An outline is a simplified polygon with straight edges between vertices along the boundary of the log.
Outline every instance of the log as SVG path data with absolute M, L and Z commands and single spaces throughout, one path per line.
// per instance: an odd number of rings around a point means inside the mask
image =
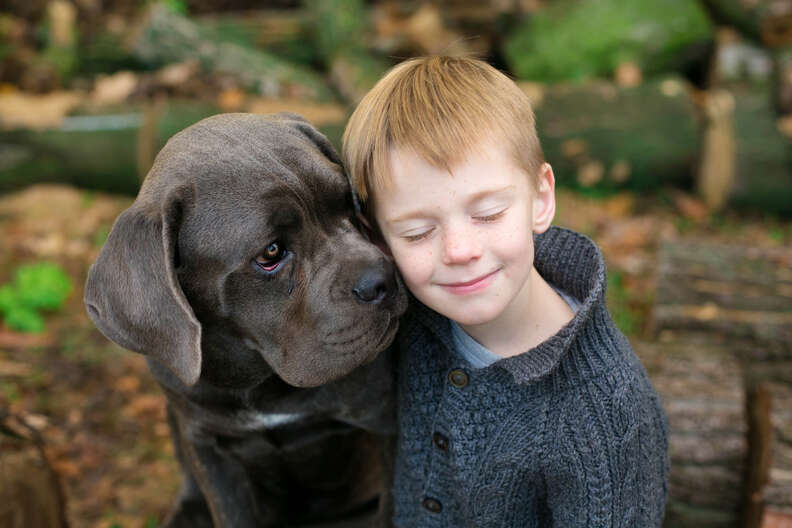
M 4 132 L 0 140 L 0 193 L 43 182 L 66 183 L 82 188 L 129 195 L 135 195 L 156 154 L 172 135 L 199 120 L 221 111 L 216 106 L 198 101 L 166 100 L 157 99 L 149 103 L 126 104 L 78 110 L 64 119 L 61 125 L 40 130 L 20 129 Z M 322 103 L 292 99 L 280 100 L 251 98 L 241 111 L 257 113 L 295 112 L 304 116 L 334 141 L 339 150 L 345 112 L 344 107 L 336 103 Z
M 547 4 L 514 30 L 505 42 L 504 54 L 511 71 L 522 79 L 547 82 L 603 76 L 610 77 L 619 63 L 632 62 L 646 75 L 685 70 L 693 63 L 704 63 L 714 35 L 713 27 L 706 13 L 696 0 L 669 0 L 661 3 L 651 0 L 601 0 L 594 2 L 578 0 L 559 0 Z
M 133 47 L 135 55 L 142 61 L 152 66 L 158 66 L 197 58 L 206 72 L 231 76 L 247 89 L 260 94 L 272 97 L 302 97 L 320 100 L 333 100 L 333 95 L 322 78 L 308 69 L 288 62 L 264 51 L 243 46 L 237 43 L 222 40 L 191 20 L 175 13 L 161 5 L 155 5 L 148 12 L 137 32 Z
M 3 160 L 0 164 L 0 192 L 6 192 L 40 182 L 68 183 L 83 188 L 132 195 L 137 193 L 145 167 L 137 165 L 150 163 L 152 158 L 173 134 L 205 117 L 218 113 L 218 108 L 203 103 L 170 101 L 155 122 L 144 128 L 146 107 L 142 105 L 125 105 L 101 109 L 102 113 L 84 113 L 68 116 L 60 127 L 40 130 L 21 129 L 4 132 L 0 145 Z
M 717 211 L 724 207 L 734 187 L 737 153 L 735 147 L 734 114 L 735 102 L 731 93 L 725 90 L 714 90 L 704 95 L 702 105 L 705 123 L 699 163 L 696 177 L 697 189 L 704 201 L 711 211 Z
M 362 0 L 308 0 L 306 7 L 312 15 L 312 26 L 315 33 L 317 49 L 330 75 L 331 81 L 344 100 L 355 106 L 382 76 L 389 66 L 388 62 L 369 51 L 364 40 L 367 28 L 367 8 Z
M 534 102 L 538 131 L 546 158 L 553 166 L 558 184 L 585 190 L 613 191 L 622 189 L 645 190 L 671 185 L 689 186 L 692 180 L 701 134 L 697 111 L 690 96 L 688 83 L 675 77 L 646 83 L 634 88 L 621 88 L 610 82 L 600 81 L 578 84 L 561 84 L 538 87 L 534 84 L 519 83 Z
M 197 24 L 203 28 L 217 40 L 232 41 L 247 47 L 258 46 L 264 48 L 277 47 L 304 37 L 308 22 L 308 15 L 304 9 L 259 9 L 240 12 L 225 12 L 199 16 L 195 20 Z
M 792 139 L 780 132 L 771 87 L 767 85 L 739 83 L 724 85 L 734 96 L 735 103 L 733 124 L 735 139 L 736 158 L 734 186 L 729 197 L 729 204 L 738 208 L 757 210 L 786 217 L 792 216 Z
M 0 526 L 11 528 L 67 528 L 65 501 L 63 491 L 57 475 L 47 460 L 40 435 L 26 423 L 23 417 L 9 415 L 4 411 L 0 411 L 0 492 Z
M 743 495 L 743 477 L 745 457 L 747 453 L 744 393 L 742 389 L 742 368 L 735 356 L 726 348 L 701 343 L 694 337 L 676 335 L 671 341 L 635 342 L 634 347 L 662 400 L 669 420 L 669 452 L 671 465 L 669 490 L 665 526 L 677 528 L 697 527 L 732 528 L 738 526 Z
M 701 0 L 716 21 L 724 25 L 733 26 L 746 36 L 763 45 L 772 47 L 792 44 L 792 4 L 784 0 L 753 0 L 749 2 L 742 0 Z
M 747 359 L 792 359 L 792 248 L 749 248 L 699 241 L 665 242 L 659 249 L 656 303 L 652 318 L 652 325 L 655 331 L 676 330 L 707 332 L 731 341 Z
M 757 450 L 765 455 L 760 469 L 763 471 L 756 480 L 751 496 L 757 499 L 757 526 L 763 525 L 761 520 L 769 516 L 792 515 L 792 377 L 785 382 L 768 382 L 759 386 L 758 390 L 765 394 L 766 404 L 761 409 L 760 421 L 766 425 L 757 433 Z

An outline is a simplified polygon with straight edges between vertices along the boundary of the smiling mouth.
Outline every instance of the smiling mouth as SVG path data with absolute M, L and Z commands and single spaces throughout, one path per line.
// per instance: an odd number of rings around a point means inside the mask
M 496 274 L 501 269 L 496 269 L 496 270 L 471 280 L 462 282 L 450 283 L 439 283 L 440 286 L 453 293 L 460 294 L 475 292 L 485 288 L 493 281 Z

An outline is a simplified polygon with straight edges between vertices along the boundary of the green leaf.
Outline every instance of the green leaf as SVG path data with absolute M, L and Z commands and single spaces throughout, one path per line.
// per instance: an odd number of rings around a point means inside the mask
M 49 263 L 39 263 L 22 266 L 17 269 L 13 283 L 20 305 L 30 309 L 56 310 L 61 307 L 72 289 L 72 282 L 68 275 L 57 265 Z
M 36 333 L 40 333 L 44 331 L 44 322 L 41 316 L 35 310 L 22 306 L 15 306 L 13 309 L 7 312 L 5 318 L 5 323 L 14 330 L 23 332 Z
M 7 313 L 16 306 L 20 305 L 16 290 L 10 285 L 5 285 L 0 288 L 0 313 Z

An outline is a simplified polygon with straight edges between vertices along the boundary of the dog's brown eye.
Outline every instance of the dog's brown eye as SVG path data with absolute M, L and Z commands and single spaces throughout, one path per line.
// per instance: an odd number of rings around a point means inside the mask
M 270 260 L 275 259 L 279 257 L 281 253 L 281 245 L 277 242 L 273 242 L 266 248 L 262 256 L 266 259 Z
M 286 251 L 283 245 L 280 242 L 276 241 L 269 244 L 264 250 L 261 255 L 257 256 L 255 260 L 257 265 L 266 271 L 273 271 L 284 257 L 286 255 Z

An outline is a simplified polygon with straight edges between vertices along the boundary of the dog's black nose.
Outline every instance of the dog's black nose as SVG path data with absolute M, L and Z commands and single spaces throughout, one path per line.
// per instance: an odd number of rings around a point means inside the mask
M 359 277 L 356 285 L 353 291 L 357 298 L 364 303 L 377 303 L 381 301 L 392 291 L 395 286 L 393 275 L 393 268 L 384 258 L 382 261 L 363 270 Z

